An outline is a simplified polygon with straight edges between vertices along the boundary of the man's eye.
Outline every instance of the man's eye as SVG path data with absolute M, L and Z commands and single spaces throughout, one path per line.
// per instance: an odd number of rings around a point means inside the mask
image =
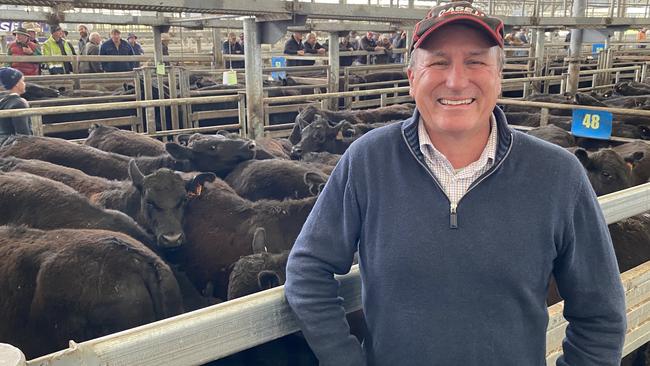
M 468 64 L 473 65 L 483 65 L 486 64 L 482 61 L 478 60 L 470 60 L 469 59 Z

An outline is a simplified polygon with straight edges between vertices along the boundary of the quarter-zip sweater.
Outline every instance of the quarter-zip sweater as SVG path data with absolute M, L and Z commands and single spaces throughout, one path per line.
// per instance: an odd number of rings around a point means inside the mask
M 545 365 L 545 346 L 548 317 L 546 299 L 550 274 L 554 275 L 565 302 L 564 315 L 569 321 L 563 354 L 557 365 L 619 365 L 626 326 L 624 295 L 609 233 L 595 195 L 578 160 L 563 149 L 510 129 L 501 110 L 494 108 L 499 134 L 494 166 L 474 182 L 456 208 L 455 223 L 451 218 L 449 202 L 425 162 L 418 143 L 418 112 L 408 120 L 369 132 L 350 146 L 339 162 L 306 222 L 292 250 L 287 265 L 286 298 L 298 318 L 305 337 L 323 365 L 375 365 L 379 366 L 440 365 Z M 362 283 L 362 302 L 369 332 L 362 346 L 349 333 L 334 274 L 348 273 L 357 249 Z

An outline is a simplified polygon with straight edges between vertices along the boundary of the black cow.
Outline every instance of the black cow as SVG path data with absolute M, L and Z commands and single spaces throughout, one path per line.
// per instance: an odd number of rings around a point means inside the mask
M 281 200 L 286 199 L 298 199 L 318 195 L 327 181 L 328 176 L 319 170 L 294 161 L 278 159 L 270 159 L 266 160 L 253 160 L 242 163 L 224 179 L 239 195 L 252 201 L 263 199 Z
M 623 157 L 613 149 L 603 149 L 596 152 L 590 153 L 581 148 L 577 148 L 574 153 L 578 158 L 586 170 L 589 180 L 593 188 L 597 195 L 604 195 L 628 188 L 632 186 L 632 166 L 642 159 L 644 154 L 640 152 L 627 157 Z
M 165 144 L 158 140 L 132 131 L 119 129 L 115 127 L 96 124 L 93 124 L 89 130 L 89 135 L 84 142 L 84 144 L 105 151 L 133 157 L 144 156 L 158 156 L 166 153 Z
M 26 85 L 26 91 L 21 96 L 27 100 L 36 100 L 45 99 L 56 98 L 60 96 L 60 94 L 58 90 L 32 83 L 28 82 Z
M 37 159 L 78 169 L 88 174 L 113 179 L 123 180 L 128 178 L 128 165 L 132 157 L 102 151 L 92 147 L 73 143 L 65 140 L 53 138 L 20 135 L 11 137 L 5 141 L 0 150 L 0 157 L 6 157 L 13 156 L 25 159 Z M 165 143 L 168 154 L 152 157 L 141 157 L 135 158 L 137 164 L 141 171 L 147 174 L 161 168 L 167 168 L 180 171 L 194 171 L 213 172 L 220 176 L 225 176 L 241 162 L 255 157 L 256 151 L 255 143 L 247 140 L 224 139 L 200 140 L 189 148 L 173 143 Z
M 532 129 L 526 133 L 541 139 L 552 143 L 562 147 L 569 147 L 576 146 L 576 142 L 574 138 L 570 133 L 563 129 L 557 126 L 553 125 L 548 125 Z
M 65 184 L 31 174 L 20 172 L 0 173 L 0 225 L 27 225 L 31 227 L 42 229 L 71 228 L 87 228 L 111 230 L 125 233 L 154 249 L 154 241 L 132 218 L 121 212 L 103 209 L 89 202 L 87 198 Z
M 81 230 L 63 229 L 48 231 L 18 227 L 0 226 L 0 292 L 2 296 L 0 303 L 0 341 L 18 346 L 30 359 L 68 347 L 69 340 L 80 342 L 124 330 L 179 314 L 183 311 L 180 291 L 170 268 L 148 248 L 124 234 L 101 230 Z M 38 212 L 28 212 L 32 216 Z
M 230 266 L 242 256 L 252 254 L 254 238 L 264 232 L 267 251 L 276 252 L 290 249 L 315 202 L 316 197 L 294 200 L 277 201 L 263 200 L 252 202 L 240 197 L 224 182 L 218 179 L 207 184 L 204 194 L 189 203 L 185 215 L 184 231 L 187 237 L 186 245 L 182 246 L 179 252 L 180 257 L 179 261 L 186 270 L 188 275 L 197 288 L 204 288 L 212 281 L 216 297 L 226 299 L 229 270 Z
M 636 141 L 617 146 L 612 149 L 627 161 L 633 162 L 632 167 L 632 178 L 631 183 L 633 186 L 643 184 L 650 180 L 650 144 L 640 141 Z
M 144 176 L 137 167 L 136 163 L 132 160 L 129 165 L 129 175 L 132 182 L 124 182 L 120 189 L 110 190 L 95 194 L 90 200 L 106 208 L 114 209 L 125 213 L 136 220 L 143 227 L 149 230 L 155 236 L 159 247 L 170 248 L 181 245 L 184 240 L 184 235 L 182 225 L 185 207 L 189 200 L 200 196 L 205 182 L 215 180 L 216 176 L 212 173 L 205 173 L 197 174 L 194 178 L 187 182 L 178 174 L 168 169 L 162 168 L 149 175 Z

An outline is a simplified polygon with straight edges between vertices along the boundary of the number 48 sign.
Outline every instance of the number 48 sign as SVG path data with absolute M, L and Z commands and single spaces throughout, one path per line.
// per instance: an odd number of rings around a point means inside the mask
M 609 140 L 611 136 L 612 126 L 612 115 L 610 112 L 581 109 L 574 109 L 573 112 L 572 127 L 571 132 L 574 136 L 591 138 Z

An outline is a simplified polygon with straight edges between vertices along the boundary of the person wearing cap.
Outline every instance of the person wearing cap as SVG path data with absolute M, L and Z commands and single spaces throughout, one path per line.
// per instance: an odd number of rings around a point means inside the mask
M 89 41 L 89 33 L 88 27 L 84 24 L 80 24 L 76 27 L 79 33 L 80 38 L 78 42 L 78 52 L 80 55 L 83 54 L 83 51 L 86 45 Z
M 62 28 L 58 25 L 51 26 L 51 36 L 42 44 L 42 54 L 45 56 L 59 56 L 74 55 L 75 53 L 71 44 L 64 39 L 64 33 Z M 47 67 L 50 74 L 67 74 L 72 72 L 72 66 L 70 62 L 64 62 L 56 61 L 54 62 L 47 62 Z
M 244 49 L 243 45 L 238 40 L 237 35 L 233 32 L 228 32 L 228 39 L 223 43 L 222 48 L 223 54 L 244 55 Z M 244 68 L 246 63 L 242 60 L 236 60 L 228 59 L 225 66 L 232 68 Z
M 0 83 L 8 93 L 0 98 L 0 110 L 17 109 L 29 108 L 29 104 L 21 95 L 25 93 L 26 86 L 22 72 L 17 69 L 9 67 L 2 67 L 0 70 Z M 0 144 L 9 136 L 18 134 L 29 135 L 33 135 L 29 116 L 13 117 L 0 117 Z
M 110 33 L 110 39 L 101 44 L 99 53 L 100 55 L 119 56 L 134 56 L 134 51 L 130 44 L 122 39 L 121 38 L 121 32 L 117 29 L 112 29 Z M 132 71 L 135 66 L 135 62 L 125 61 L 101 61 L 102 69 L 106 72 L 119 72 Z
M 16 38 L 16 40 L 8 45 L 7 55 L 20 56 L 37 56 L 41 54 L 39 47 L 35 43 L 30 41 L 30 36 L 26 29 L 22 27 L 18 27 L 13 33 Z M 39 75 L 39 63 L 21 62 L 12 62 L 10 66 L 26 75 Z
M 383 366 L 406 365 L 514 365 L 546 365 L 547 297 L 551 275 L 564 299 L 563 316 L 568 320 L 562 354 L 556 365 L 620 365 L 626 326 L 625 297 L 608 229 L 593 189 L 579 160 L 566 150 L 510 128 L 503 113 L 496 105 L 501 89 L 501 73 L 505 58 L 503 52 L 503 23 L 466 2 L 455 2 L 435 7 L 415 26 L 407 74 L 416 108 L 412 118 L 371 131 L 355 141 L 341 157 L 296 240 L 287 262 L 285 295 L 312 350 L 322 365 L 362 365 Z M 336 278 L 350 270 L 358 252 L 362 304 L 368 332 L 362 345 L 349 332 Z
M 88 43 L 84 46 L 82 54 L 84 56 L 95 56 L 99 55 L 99 50 L 102 39 L 98 32 L 92 32 L 89 37 Z M 79 64 L 79 73 L 96 73 L 103 72 L 101 66 L 101 62 L 97 61 L 81 61 Z
M 133 33 L 128 33 L 127 40 L 129 44 L 133 49 L 135 55 L 144 55 L 144 51 L 140 43 L 136 42 L 138 37 Z M 140 67 L 140 62 L 134 62 L 134 67 Z

